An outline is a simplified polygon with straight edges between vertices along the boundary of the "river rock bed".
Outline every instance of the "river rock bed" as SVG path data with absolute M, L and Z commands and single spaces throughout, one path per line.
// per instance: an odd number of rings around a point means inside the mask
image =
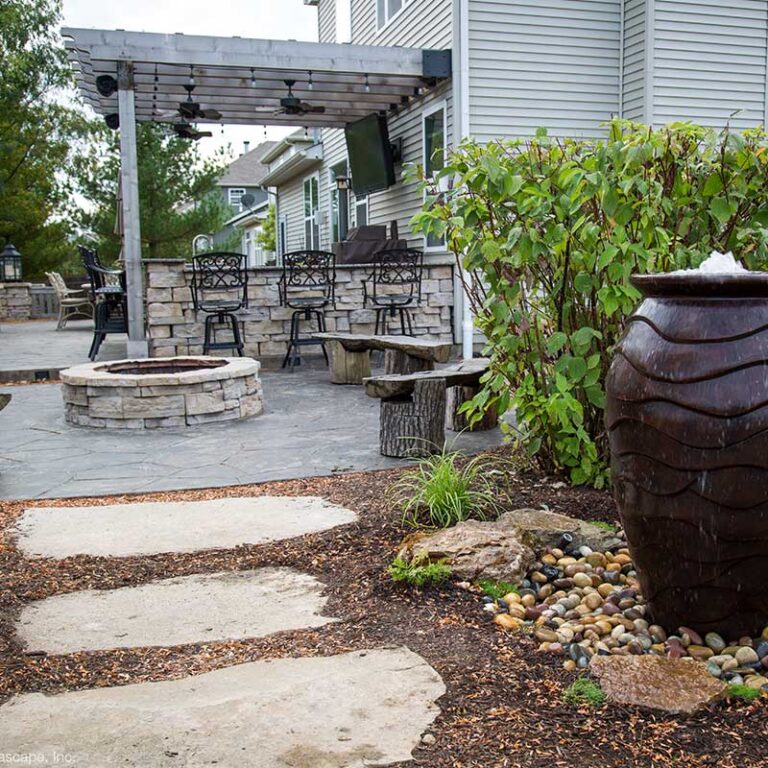
M 530 632 L 539 642 L 538 651 L 563 657 L 563 667 L 568 671 L 587 670 L 593 656 L 650 654 L 673 659 L 685 659 L 704 664 L 711 675 L 731 685 L 744 685 L 768 693 L 768 625 L 759 638 L 742 637 L 726 639 L 713 632 L 702 636 L 693 628 L 680 627 L 671 632 L 651 623 L 629 551 L 623 544 L 605 551 L 593 551 L 589 546 L 578 546 L 566 535 L 558 547 L 551 547 L 541 552 L 517 591 L 511 591 L 501 599 L 483 596 L 484 609 L 494 614 L 494 622 L 505 630 Z

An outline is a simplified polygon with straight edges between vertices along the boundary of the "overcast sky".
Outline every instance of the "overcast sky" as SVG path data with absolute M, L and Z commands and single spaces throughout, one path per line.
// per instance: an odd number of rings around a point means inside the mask
M 317 9 L 306 5 L 300 0 L 63 0 L 63 22 L 65 26 L 152 32 L 196 34 L 274 39 L 317 40 Z M 252 148 L 264 139 L 264 129 L 260 126 L 225 126 L 223 136 L 219 128 L 213 128 L 214 137 L 200 141 L 200 146 L 206 153 L 214 151 L 216 147 L 230 143 L 236 156 L 241 153 L 243 140 L 249 140 Z M 271 127 L 267 129 L 269 139 L 279 138 L 294 129 Z

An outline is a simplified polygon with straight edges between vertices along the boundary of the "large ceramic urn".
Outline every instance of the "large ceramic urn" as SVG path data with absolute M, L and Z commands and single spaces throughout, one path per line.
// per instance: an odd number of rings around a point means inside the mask
M 615 494 L 629 545 L 654 622 L 673 630 L 682 625 L 705 631 L 718 631 L 727 637 L 754 634 L 768 624 L 768 273 L 708 274 L 693 273 L 636 276 L 631 280 L 644 296 L 617 347 L 607 380 L 606 422 L 609 433 Z

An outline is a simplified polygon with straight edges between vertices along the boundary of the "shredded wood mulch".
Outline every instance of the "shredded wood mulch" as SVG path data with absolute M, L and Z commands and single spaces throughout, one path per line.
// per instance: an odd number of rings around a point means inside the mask
M 206 490 L 77 500 L 0 503 L 0 701 L 22 692 L 58 693 L 62 691 L 179 678 L 253 660 L 291 656 L 331 655 L 352 650 L 403 644 L 422 655 L 442 676 L 448 691 L 439 702 L 442 712 L 432 727 L 436 743 L 417 747 L 413 760 L 398 767 L 461 768 L 701 768 L 755 768 L 768 766 L 768 704 L 765 697 L 754 703 L 721 704 L 694 717 L 675 717 L 634 709 L 605 706 L 600 709 L 575 708 L 562 702 L 562 692 L 574 679 L 555 657 L 538 654 L 534 640 L 498 629 L 475 595 L 455 587 L 419 590 L 393 583 L 385 571 L 403 535 L 398 512 L 388 501 L 387 490 L 401 470 Z M 290 566 L 316 576 L 327 585 L 328 602 L 324 613 L 340 620 L 320 628 L 285 632 L 254 640 L 202 643 L 166 648 L 136 648 L 52 656 L 26 655 L 15 639 L 12 626 L 24 602 L 81 589 L 107 589 L 188 574 L 268 566 Z M 226 550 L 120 558 L 74 557 L 65 560 L 25 559 L 15 547 L 11 526 L 23 509 L 36 505 L 104 504 L 146 500 L 196 500 L 231 496 L 264 495 L 317 495 L 357 511 L 361 519 L 355 524 L 286 541 Z M 542 506 L 580 518 L 615 522 L 617 512 L 608 493 L 568 488 L 530 472 L 510 471 L 503 484 L 504 507 Z

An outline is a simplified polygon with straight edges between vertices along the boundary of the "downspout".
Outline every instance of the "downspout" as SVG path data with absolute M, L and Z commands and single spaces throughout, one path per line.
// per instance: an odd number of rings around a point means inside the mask
M 619 64 L 618 97 L 618 118 L 623 120 L 624 114 L 624 76 L 625 48 L 626 0 L 621 0 L 620 7 L 619 49 Z
M 454 148 L 458 147 L 463 139 L 471 135 L 469 96 L 469 0 L 453 0 L 453 93 L 454 115 L 453 128 Z M 469 298 L 465 292 L 462 303 L 462 355 L 465 360 L 473 358 L 474 336 L 474 321 Z M 469 284 L 472 279 L 471 275 L 464 272 L 464 283 Z

